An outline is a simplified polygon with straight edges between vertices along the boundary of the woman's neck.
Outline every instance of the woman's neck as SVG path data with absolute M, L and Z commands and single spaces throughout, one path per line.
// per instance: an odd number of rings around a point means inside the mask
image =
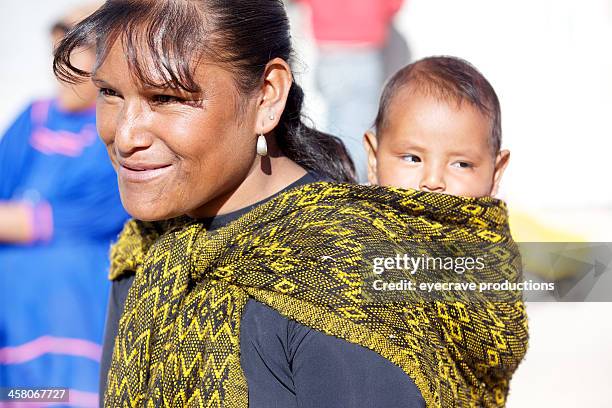
M 264 157 L 257 157 L 245 178 L 236 186 L 230 187 L 228 192 L 224 193 L 188 214 L 191 218 L 203 218 L 226 214 L 249 206 L 265 199 L 279 192 L 305 175 L 308 171 L 284 155 L 271 155 Z

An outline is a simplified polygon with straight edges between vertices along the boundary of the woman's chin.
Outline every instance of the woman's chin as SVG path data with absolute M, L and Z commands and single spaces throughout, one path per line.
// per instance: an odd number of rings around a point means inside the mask
M 180 215 L 177 211 L 171 208 L 166 208 L 165 203 L 161 200 L 157 200 L 153 201 L 140 199 L 136 197 L 131 198 L 128 193 L 126 198 L 122 193 L 121 197 L 125 210 L 135 219 L 143 221 L 160 221 L 176 217 Z

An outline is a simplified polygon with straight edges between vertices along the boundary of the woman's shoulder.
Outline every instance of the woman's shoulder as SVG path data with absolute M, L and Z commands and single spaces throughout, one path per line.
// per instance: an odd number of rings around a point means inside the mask
M 349 231 L 368 234 L 378 229 L 383 223 L 390 224 L 398 224 L 398 217 L 406 215 L 401 207 L 402 193 L 389 188 L 334 182 L 324 180 L 311 183 L 289 190 L 268 205 L 282 217 L 270 217 L 270 223 L 284 224 L 295 229 L 295 233 L 299 235 L 307 234 L 320 236 L 319 233 L 335 233 L 349 235 Z

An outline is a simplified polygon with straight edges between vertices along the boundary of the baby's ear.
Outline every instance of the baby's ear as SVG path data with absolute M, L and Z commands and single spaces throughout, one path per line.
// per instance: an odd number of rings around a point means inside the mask
M 377 138 L 373 131 L 369 130 L 364 134 L 363 142 L 368 158 L 368 180 L 371 185 L 378 185 L 377 170 L 377 160 L 376 155 L 378 146 L 377 145 Z
M 495 163 L 495 167 L 493 179 L 493 183 L 492 190 L 490 195 L 494 197 L 498 192 L 501 179 L 508 165 L 510 157 L 510 150 L 501 150 L 497 155 Z

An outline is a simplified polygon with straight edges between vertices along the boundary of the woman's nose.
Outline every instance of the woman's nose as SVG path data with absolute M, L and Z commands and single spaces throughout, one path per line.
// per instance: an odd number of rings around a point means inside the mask
M 153 138 L 147 126 L 148 118 L 148 113 L 146 108 L 141 103 L 135 102 L 131 103 L 125 102 L 117 120 L 117 124 L 114 143 L 118 153 L 122 156 L 128 156 L 139 150 L 147 149 L 153 142 Z
M 424 191 L 437 192 L 444 192 L 446 187 L 444 183 L 443 170 L 429 166 L 424 170 L 421 180 L 419 184 L 419 189 Z

